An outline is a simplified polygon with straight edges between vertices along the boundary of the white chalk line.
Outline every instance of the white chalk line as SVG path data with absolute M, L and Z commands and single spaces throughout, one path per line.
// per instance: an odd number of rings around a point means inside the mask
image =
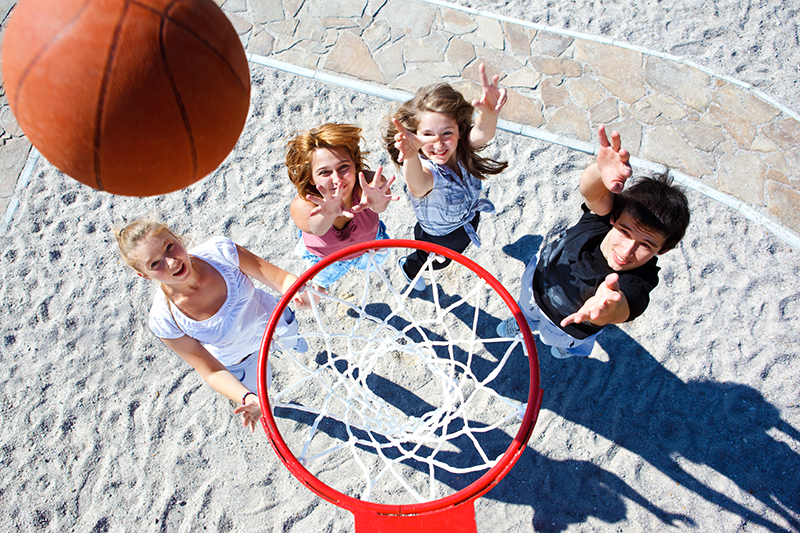
M 668 173 L 679 184 L 702 194 L 738 212 L 747 219 L 760 225 L 796 250 L 800 251 L 800 236 L 747 204 L 729 195 L 706 185 L 694 178 L 676 170 L 669 169 Z M 254 54 L 246 54 L 251 62 L 289 73 L 310 78 L 354 90 L 391 101 L 402 102 L 412 97 L 411 93 L 390 89 L 379 85 L 325 73 L 319 72 Z M 563 136 L 530 126 L 499 119 L 497 128 L 501 130 L 565 147 L 588 154 L 596 155 L 598 149 L 595 144 Z M 630 162 L 633 167 L 654 173 L 665 173 L 668 169 L 665 165 L 646 160 L 632 157 Z M 431 3 L 438 3 L 434 0 L 425 0 Z
M 758 98 L 800 122 L 800 114 L 790 109 L 773 98 L 747 83 L 725 75 L 721 75 L 702 65 L 678 56 L 652 50 L 615 39 L 556 28 L 492 13 L 453 4 L 440 0 L 421 0 L 427 3 L 500 21 L 507 22 L 537 30 L 612 46 L 641 53 L 684 65 L 698 70 L 708 75 L 725 81 L 746 90 Z
M 685 174 L 675 170 L 669 170 L 669 174 L 678 183 L 735 210 L 747 219 L 762 226 L 796 250 L 800 250 L 800 236 L 747 204 L 729 195 L 712 188 Z M 408 100 L 412 95 L 407 92 L 390 89 L 384 86 L 308 69 L 254 54 L 247 54 L 248 61 L 267 67 L 350 89 L 359 92 L 391 101 L 400 102 Z M 497 129 L 562 146 L 588 154 L 596 155 L 597 148 L 594 144 L 570 138 L 529 126 L 499 119 Z M 3 234 L 7 229 L 19 204 L 19 193 L 27 184 L 40 155 L 36 148 L 32 147 L 5 213 L 3 228 Z M 637 158 L 631 158 L 631 166 L 662 174 L 668 167 L 657 163 Z M 435 0 L 425 0 L 431 3 L 444 5 L 446 3 Z M 494 16 L 498 18 L 512 20 L 506 17 Z M 464 8 L 467 12 L 475 11 Z
M 41 156 L 36 148 L 32 146 L 22 171 L 16 183 L 14 192 L 7 206 L 3 221 L 3 234 L 7 230 L 15 212 L 20 203 L 19 198 L 20 192 L 27 186 L 35 166 Z

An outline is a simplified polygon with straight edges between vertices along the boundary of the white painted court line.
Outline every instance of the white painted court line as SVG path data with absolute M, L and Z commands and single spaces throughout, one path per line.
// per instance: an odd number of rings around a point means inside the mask
M 674 170 L 670 170 L 670 174 L 676 182 L 717 201 L 737 211 L 747 219 L 759 224 L 795 249 L 800 251 L 800 236 L 764 215 L 740 200 L 705 185 L 694 178 Z M 247 58 L 251 62 L 286 72 L 332 84 L 391 101 L 402 102 L 412 98 L 412 94 L 387 88 L 379 85 L 316 71 L 252 54 L 247 54 Z M 498 120 L 498 129 L 527 137 L 562 146 L 588 154 L 596 154 L 595 144 L 585 142 L 559 135 L 526 125 L 502 120 Z M 18 192 L 27 185 L 34 168 L 40 157 L 39 153 L 33 146 L 8 205 L 3 221 L 3 234 L 7 229 L 19 204 Z M 654 172 L 662 172 L 667 168 L 660 164 L 632 157 L 631 162 L 632 166 Z M 433 4 L 450 5 L 436 0 L 425 0 Z M 493 16 L 495 18 L 517 22 L 505 17 Z M 475 11 L 462 8 L 468 12 Z
M 677 183 L 702 194 L 737 211 L 748 220 L 760 224 L 777 237 L 796 249 L 800 251 L 800 236 L 741 201 L 729 195 L 707 186 L 694 178 L 675 170 L 670 170 L 669 174 Z M 392 101 L 403 102 L 411 98 L 412 94 L 387 88 L 379 85 L 312 70 L 252 54 L 247 54 L 248 59 L 254 63 L 290 73 L 314 79 Z M 596 155 L 597 145 L 570 138 L 529 126 L 499 119 L 497 128 L 501 130 L 565 147 L 585 153 Z M 630 158 L 633 167 L 656 173 L 664 173 L 668 168 L 661 164 L 637 158 Z M 430 3 L 446 5 L 434 0 L 425 0 Z M 475 11 L 464 8 L 468 12 Z
M 685 65 L 703 72 L 708 75 L 728 82 L 746 90 L 796 120 L 800 121 L 800 114 L 790 109 L 773 98 L 745 82 L 723 75 L 718 74 L 703 66 L 681 57 L 661 52 L 650 50 L 646 48 L 610 38 L 561 29 L 478 10 L 453 4 L 440 0 L 421 0 L 427 3 L 484 17 L 511 23 L 538 30 L 613 46 L 668 60 Z
M 32 146 L 25 164 L 16 184 L 14 192 L 7 206 L 5 216 L 4 214 L 2 232 L 5 233 L 15 212 L 19 205 L 19 192 L 27 186 L 34 168 L 40 157 L 40 154 L 36 148 Z

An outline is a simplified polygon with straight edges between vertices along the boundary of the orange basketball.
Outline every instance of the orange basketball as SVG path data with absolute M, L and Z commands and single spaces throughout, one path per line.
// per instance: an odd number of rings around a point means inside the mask
M 14 10 L 4 38 L 2 65 L 8 100 L 21 128 L 44 157 L 66 174 L 94 188 L 121 195 L 146 196 L 167 193 L 192 184 L 214 170 L 235 146 L 248 114 L 250 87 L 248 64 L 240 40 L 229 20 L 212 0 L 21 0 Z

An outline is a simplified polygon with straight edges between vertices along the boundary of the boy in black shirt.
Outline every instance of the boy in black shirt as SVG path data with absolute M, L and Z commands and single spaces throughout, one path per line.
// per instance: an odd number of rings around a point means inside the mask
M 598 135 L 601 146 L 596 162 L 585 169 L 581 177 L 580 190 L 585 200 L 582 219 L 560 238 L 543 247 L 539 255 L 528 264 L 523 275 L 519 304 L 532 329 L 538 329 L 541 341 L 551 347 L 551 354 L 558 358 L 590 355 L 596 338 L 606 324 L 632 321 L 643 312 L 649 303 L 649 293 L 658 283 L 657 256 L 675 247 L 684 235 L 690 217 L 687 198 L 667 177 L 639 178 L 626 190 L 622 191 L 631 173 L 628 151 L 622 149 L 619 134 L 615 131 L 608 140 L 604 126 L 599 126 Z M 514 317 L 498 325 L 498 334 L 511 337 L 519 331 Z

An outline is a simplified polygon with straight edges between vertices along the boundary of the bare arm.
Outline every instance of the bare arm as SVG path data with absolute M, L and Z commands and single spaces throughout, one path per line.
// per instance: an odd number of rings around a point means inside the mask
M 506 102 L 507 96 L 505 89 L 500 89 L 498 85 L 499 76 L 495 75 L 489 84 L 485 71 L 485 67 L 482 62 L 479 67 L 483 91 L 481 99 L 473 101 L 472 104 L 478 112 L 475 123 L 470 131 L 470 143 L 472 147 L 482 146 L 492 140 L 496 134 L 496 130 L 499 113 Z
M 254 254 L 241 246 L 237 245 L 237 249 L 239 257 L 239 267 L 242 272 L 251 278 L 256 280 L 282 294 L 286 292 L 298 278 L 294 275 Z M 306 309 L 310 308 L 310 303 L 306 292 L 301 295 L 295 295 L 293 302 L 298 309 Z
M 612 132 L 610 142 L 606 135 L 605 127 L 601 125 L 598 129 L 599 147 L 597 161 L 585 169 L 581 177 L 579 188 L 587 206 L 593 213 L 603 216 L 611 212 L 614 202 L 614 195 L 622 192 L 626 180 L 630 177 L 632 172 L 629 163 L 630 155 L 625 149 L 621 148 L 621 140 L 618 132 Z
M 619 274 L 613 273 L 608 275 L 603 283 L 598 288 L 594 296 L 588 299 L 579 310 L 561 321 L 562 328 L 571 323 L 588 322 L 597 326 L 604 326 L 608 324 L 616 324 L 626 322 L 631 312 L 626 298 L 619 288 Z
M 414 134 L 408 131 L 397 119 L 392 119 L 393 123 L 399 132 L 395 135 L 395 146 L 398 150 L 403 164 L 403 175 L 410 193 L 415 197 L 420 198 L 428 194 L 433 189 L 433 176 L 428 170 L 423 167 L 417 151 L 422 147 L 423 143 L 421 139 Z
M 193 367 L 214 390 L 240 405 L 244 395 L 250 391 L 196 340 L 186 336 L 175 339 L 161 339 L 163 343 Z M 234 410 L 234 414 L 241 414 L 243 425 L 253 431 L 262 414 L 257 396 L 248 395 L 245 405 L 241 405 Z
M 353 214 L 345 209 L 344 203 L 338 190 L 332 194 L 322 186 L 317 188 L 323 196 L 321 198 L 309 195 L 304 199 L 299 196 L 295 197 L 290 206 L 290 212 L 293 219 L 298 228 L 307 233 L 320 236 L 328 232 L 338 217 L 352 218 Z

